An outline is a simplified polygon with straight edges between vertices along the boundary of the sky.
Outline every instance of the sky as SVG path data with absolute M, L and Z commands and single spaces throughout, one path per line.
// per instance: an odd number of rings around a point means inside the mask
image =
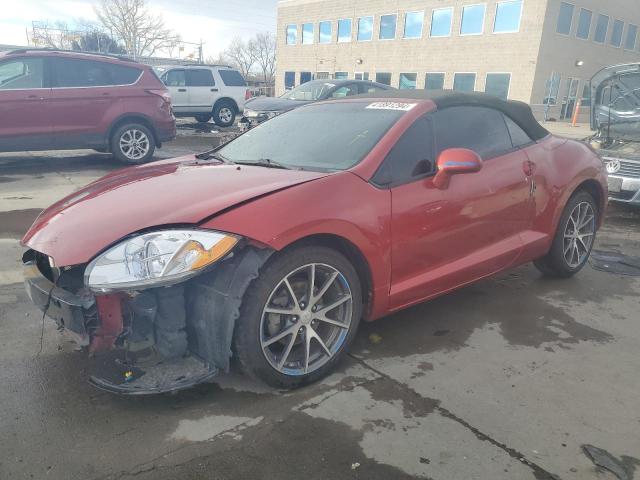
M 215 57 L 228 46 L 229 42 L 235 37 L 249 38 L 259 32 L 270 31 L 275 33 L 277 0 L 147 0 L 148 9 L 157 15 L 162 15 L 167 26 L 181 35 L 183 40 L 189 42 L 204 42 L 204 57 Z M 0 44 L 26 45 L 26 29 L 30 29 L 32 21 L 66 21 L 71 27 L 78 19 L 97 21 L 93 6 L 98 4 L 100 0 L 20 0 L 11 2 L 11 9 L 2 9 L 0 16 Z M 186 46 L 185 51 L 192 47 Z

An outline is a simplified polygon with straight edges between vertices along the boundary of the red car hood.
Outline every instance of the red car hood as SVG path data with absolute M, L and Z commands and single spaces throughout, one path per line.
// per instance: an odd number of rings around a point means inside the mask
M 223 210 L 245 201 L 328 175 L 323 173 L 258 167 L 227 165 L 196 160 L 194 155 L 118 171 L 99 179 L 56 203 L 41 213 L 22 240 L 22 244 L 52 257 L 58 267 L 86 263 L 100 251 L 128 234 L 150 227 L 177 224 L 195 224 Z

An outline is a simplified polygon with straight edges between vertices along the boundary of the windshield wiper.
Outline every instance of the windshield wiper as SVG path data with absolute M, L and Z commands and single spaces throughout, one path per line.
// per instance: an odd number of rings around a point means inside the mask
M 219 161 L 225 164 L 234 164 L 234 162 L 233 162 L 222 155 L 218 153 L 209 151 L 208 152 L 204 152 L 199 154 L 196 154 L 195 157 L 200 160 L 205 160 L 214 159 Z
M 254 161 L 240 161 L 234 162 L 237 164 L 255 166 L 259 166 L 269 168 L 288 169 L 292 169 L 292 167 L 272 160 L 267 158 L 261 158 Z

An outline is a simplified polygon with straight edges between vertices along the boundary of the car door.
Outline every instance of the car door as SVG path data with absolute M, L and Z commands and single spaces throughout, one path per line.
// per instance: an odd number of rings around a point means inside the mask
M 170 94 L 172 101 L 172 106 L 175 113 L 190 113 L 189 96 L 186 84 L 186 77 L 184 69 L 170 69 L 161 76 L 162 80 L 165 84 Z
M 434 296 L 500 270 L 512 264 L 522 249 L 520 233 L 528 227 L 530 198 L 529 185 L 523 172 L 523 163 L 528 157 L 520 150 L 514 151 L 504 119 L 500 112 L 482 107 L 451 107 L 432 114 L 413 126 L 396 145 L 385 162 L 393 165 L 407 163 L 401 170 L 403 174 L 392 179 L 392 273 L 390 297 L 391 308 L 400 308 Z M 468 148 L 479 154 L 483 160 L 482 170 L 475 173 L 454 175 L 446 188 L 437 188 L 433 183 L 434 165 L 439 154 L 448 148 Z M 404 139 L 409 134 L 413 134 L 413 139 Z
M 211 113 L 214 104 L 218 97 L 219 90 L 214 79 L 210 69 L 196 68 L 185 70 L 186 76 L 186 84 L 188 95 L 190 111 L 192 112 Z
M 57 148 L 72 148 L 100 146 L 104 144 L 106 129 L 104 122 L 108 112 L 119 99 L 114 94 L 112 82 L 107 63 L 92 60 L 75 58 L 57 58 L 51 58 L 52 72 L 52 107 L 54 142 Z
M 32 149 L 41 149 L 52 148 L 53 139 L 52 134 L 52 119 L 50 107 L 51 91 L 48 84 L 48 76 L 46 72 L 46 58 L 33 56 L 17 57 L 10 55 L 0 62 L 0 151 L 24 151 Z

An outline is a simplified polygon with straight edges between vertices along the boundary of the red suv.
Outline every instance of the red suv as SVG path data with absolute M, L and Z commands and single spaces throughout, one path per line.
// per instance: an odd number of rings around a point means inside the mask
M 112 152 L 117 159 L 129 163 L 144 163 L 152 157 L 155 149 L 176 136 L 175 121 L 168 92 L 151 67 L 120 57 L 51 50 L 22 49 L 0 54 L 0 151 L 17 151 L 91 148 L 101 152 Z

